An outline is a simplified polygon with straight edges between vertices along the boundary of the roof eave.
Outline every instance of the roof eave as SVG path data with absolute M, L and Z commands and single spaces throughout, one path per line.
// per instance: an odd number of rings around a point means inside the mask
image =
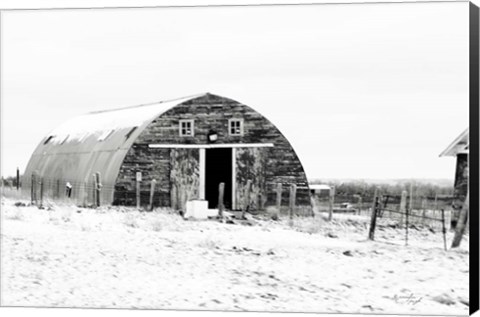
M 440 153 L 439 157 L 451 156 L 455 157 L 457 154 L 461 154 L 469 144 L 468 133 L 469 135 L 469 128 L 468 128 L 460 134 L 442 153 Z M 460 147 L 459 148 L 459 144 L 462 140 L 466 139 L 466 144 L 464 144 Z M 468 150 L 465 151 L 468 153 Z

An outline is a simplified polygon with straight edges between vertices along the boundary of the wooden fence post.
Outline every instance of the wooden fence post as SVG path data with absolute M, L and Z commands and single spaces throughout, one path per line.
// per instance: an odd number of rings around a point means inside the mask
M 136 172 L 136 205 L 137 209 L 140 209 L 141 202 L 141 198 L 140 191 L 141 187 L 140 187 L 142 179 L 142 173 L 140 172 Z
M 218 214 L 219 218 L 223 221 L 223 217 L 224 201 L 224 189 L 225 185 L 222 181 L 219 185 L 219 189 L 218 204 Z
M 241 219 L 245 219 L 245 214 L 247 209 L 249 209 L 250 197 L 251 184 L 251 180 L 247 180 L 247 183 L 245 189 L 243 207 L 242 205 L 242 210 Z
M 177 201 L 178 203 L 177 194 L 177 188 L 176 184 L 172 184 L 171 189 L 171 206 L 173 210 L 178 210 Z
M 368 238 L 373 241 L 374 239 L 374 234 L 376 225 L 376 221 L 378 204 L 378 198 L 379 200 L 378 193 L 378 188 L 376 188 L 374 194 L 371 213 L 371 221 L 370 225 Z
M 281 208 L 282 192 L 282 185 L 281 183 L 277 183 L 276 192 L 276 208 L 277 210 L 279 216 L 281 212 Z
M 315 213 L 318 209 L 318 208 L 316 200 L 315 194 L 311 194 L 310 197 L 310 199 L 312 207 L 312 217 L 315 217 Z
M 409 218 L 409 213 L 411 210 L 411 208 L 407 208 L 406 211 L 405 220 L 406 218 L 405 223 L 405 230 L 406 228 L 405 235 L 405 245 L 408 246 L 408 234 Z
M 38 205 L 38 184 L 39 186 L 38 180 L 38 176 L 39 175 L 35 174 L 34 192 L 34 197 L 35 205 Z
M 433 215 L 434 213 L 433 217 L 436 217 L 437 213 L 438 204 L 437 201 L 438 195 L 436 192 L 435 196 L 434 205 L 433 209 L 434 211 Z M 442 212 L 442 217 L 444 217 L 444 212 Z
M 36 187 L 36 180 L 35 173 L 32 173 L 31 178 L 31 203 L 33 204 L 35 203 L 36 205 L 36 199 L 35 195 Z
M 307 190 L 311 204 L 311 217 L 314 218 L 315 216 L 315 210 L 317 210 L 317 208 L 315 198 L 315 190 L 313 194 L 309 187 L 307 187 Z
M 92 194 L 92 207 L 96 207 L 97 197 L 97 186 L 98 186 L 97 182 L 97 178 L 95 174 L 96 173 L 92 174 L 93 179 Z
M 442 231 L 444 243 L 444 248 L 446 252 L 447 250 L 446 233 L 445 220 L 445 216 L 444 209 L 441 209 L 442 227 Z
M 362 202 L 362 196 L 359 195 L 358 198 L 358 206 L 357 213 L 355 214 L 359 215 L 361 214 Z
M 405 235 L 405 245 L 408 246 L 408 235 L 409 217 L 409 213 L 413 213 L 413 182 L 411 182 L 410 185 L 410 190 L 409 205 L 407 209 L 406 207 L 405 222 L 405 230 L 406 228 Z
M 83 184 L 83 206 L 86 207 L 88 206 L 88 186 L 87 181 L 84 181 Z M 69 195 L 68 196 L 69 198 Z
M 452 222 L 453 210 L 446 210 L 445 217 L 446 218 L 445 221 L 447 232 L 452 229 Z
M 96 172 L 95 174 L 96 178 L 96 203 L 97 207 L 100 207 L 101 203 L 101 198 L 100 196 L 102 184 L 101 183 L 101 176 L 100 172 Z
M 410 185 L 410 191 L 409 204 L 409 208 L 407 208 L 411 211 L 413 211 L 413 182 L 411 182 Z
M 44 183 L 43 178 L 40 178 L 40 204 L 39 208 L 43 208 L 43 197 L 44 187 Z
M 334 199 L 335 195 L 335 188 L 333 185 L 330 190 L 329 205 L 329 214 L 328 219 L 330 222 L 333 218 Z
M 149 211 L 152 211 L 153 209 L 153 205 L 154 193 L 156 181 L 154 178 L 151 182 L 150 193 L 149 207 Z
M 185 188 L 182 186 L 177 184 L 177 205 L 179 209 L 185 212 L 186 212 L 186 204 L 184 204 L 185 200 Z
M 264 195 L 262 193 L 258 193 L 258 197 L 259 201 L 258 208 L 260 210 L 264 210 L 265 208 L 265 202 Z
M 291 184 L 290 189 L 289 211 L 289 224 L 292 225 L 293 223 L 293 215 L 295 210 L 296 198 L 296 192 L 297 188 L 296 184 Z
M 388 195 L 385 195 L 385 198 L 383 195 L 379 195 L 378 200 L 379 200 L 379 204 L 377 212 L 377 216 L 378 218 L 382 218 L 383 216 L 384 210 L 387 206 L 389 197 Z
M 422 207 L 421 205 L 422 211 L 422 224 L 425 224 L 426 222 L 426 210 L 427 204 L 426 197 L 423 197 L 422 200 Z
M 56 182 L 56 196 L 55 196 L 57 199 L 60 198 L 60 179 L 57 179 Z
M 19 169 L 17 166 L 16 173 L 16 188 L 18 192 L 20 185 L 20 174 Z
M 457 224 L 455 228 L 455 233 L 454 238 L 452 242 L 451 248 L 454 248 L 459 247 L 465 230 L 468 215 L 469 205 L 469 191 L 468 189 L 466 197 L 459 216 Z
M 402 226 L 403 224 L 403 217 L 404 213 L 406 213 L 407 195 L 407 191 L 405 190 L 403 190 L 401 196 L 400 206 L 399 210 L 400 214 L 400 218 L 399 225 Z

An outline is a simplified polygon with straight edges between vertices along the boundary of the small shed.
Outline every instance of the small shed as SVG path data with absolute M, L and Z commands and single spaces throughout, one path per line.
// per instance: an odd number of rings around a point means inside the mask
M 333 188 L 329 185 L 325 184 L 310 184 L 309 186 L 311 194 L 321 195 L 324 194 L 329 195 L 329 194 L 332 189 Z
M 440 155 L 440 157 L 456 157 L 456 166 L 454 180 L 454 200 L 455 198 L 454 207 L 456 209 L 461 209 L 466 197 L 468 189 L 469 175 L 469 130 L 468 128 L 460 134 Z
M 70 198 L 80 204 L 91 202 L 94 192 L 92 175 L 98 172 L 102 182 L 101 195 L 102 204 L 125 205 L 136 205 L 137 175 L 141 175 L 140 189 L 142 206 L 149 203 L 151 181 L 156 180 L 154 195 L 154 206 L 169 206 L 183 210 L 187 201 L 196 199 L 207 200 L 210 208 L 217 207 L 219 182 L 225 184 L 225 208 L 233 210 L 240 210 L 247 200 L 251 209 L 259 210 L 275 204 L 277 183 L 283 184 L 282 205 L 288 205 L 289 184 L 297 184 L 296 204 L 311 212 L 310 194 L 304 168 L 290 143 L 270 121 L 252 108 L 231 99 L 207 93 L 192 96 L 149 104 L 90 113 L 72 119 L 53 130 L 41 140 L 31 157 L 24 174 L 24 189 L 29 191 L 33 173 L 44 182 L 44 192 L 53 197 L 65 195 L 65 184 L 71 184 Z M 247 181 L 251 182 L 250 198 L 245 199 Z

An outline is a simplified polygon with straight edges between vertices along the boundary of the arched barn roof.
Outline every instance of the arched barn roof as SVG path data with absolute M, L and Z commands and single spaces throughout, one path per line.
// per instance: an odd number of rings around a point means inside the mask
M 135 140 L 152 121 L 170 109 L 185 102 L 201 97 L 207 94 L 199 94 L 178 99 L 137 106 L 88 113 L 69 120 L 50 132 L 40 143 L 32 155 L 24 173 L 28 180 L 34 171 L 42 176 L 47 175 L 52 180 L 60 179 L 74 183 L 86 182 L 95 171 L 102 171 L 102 183 L 114 183 L 123 160 L 127 152 Z

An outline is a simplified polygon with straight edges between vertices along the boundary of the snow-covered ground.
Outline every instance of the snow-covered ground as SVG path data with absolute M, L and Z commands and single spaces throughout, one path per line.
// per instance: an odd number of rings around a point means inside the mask
M 376 233 L 377 242 L 367 241 L 368 219 L 358 216 L 337 216 L 333 222 L 325 222 L 321 217 L 296 219 L 291 228 L 286 220 L 277 221 L 254 219 L 254 225 L 229 224 L 212 221 L 186 221 L 167 210 L 139 212 L 131 208 L 113 208 L 85 209 L 67 205 L 56 205 L 42 210 L 32 206 L 14 206 L 19 200 L 2 198 L 1 269 L 2 305 L 12 306 L 90 307 L 270 311 L 421 314 L 468 314 L 468 236 L 464 237 L 461 248 L 444 252 L 441 232 L 410 229 L 409 246 L 404 245 L 404 230 L 380 226 Z M 449 232 L 448 244 L 453 240 Z

